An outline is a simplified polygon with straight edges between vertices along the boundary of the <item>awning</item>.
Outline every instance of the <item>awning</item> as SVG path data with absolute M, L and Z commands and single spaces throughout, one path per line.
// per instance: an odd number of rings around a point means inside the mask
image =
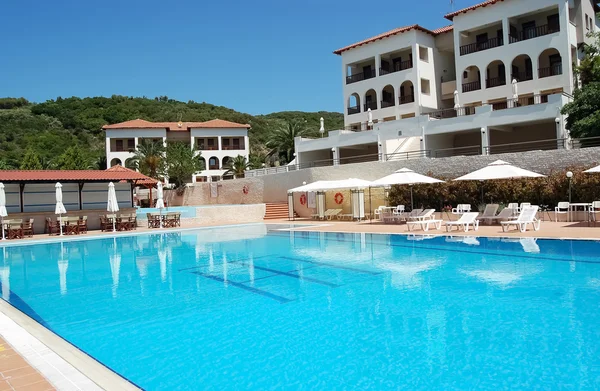
M 330 190 L 339 189 L 363 189 L 369 187 L 371 184 L 371 182 L 364 180 L 353 178 L 349 178 L 351 179 L 340 180 L 322 181 L 318 181 L 288 190 L 288 193 L 301 192 L 310 192 Z

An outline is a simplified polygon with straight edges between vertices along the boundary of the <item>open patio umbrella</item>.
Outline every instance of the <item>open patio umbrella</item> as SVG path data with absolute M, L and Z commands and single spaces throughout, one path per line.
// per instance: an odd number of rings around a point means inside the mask
M 0 212 L 2 236 L 2 240 L 5 240 L 4 224 L 3 219 L 7 216 L 6 203 L 5 189 L 4 184 L 0 182 Z
M 160 218 L 160 226 L 162 229 L 162 210 L 165 206 L 164 207 L 163 192 L 163 186 L 161 182 L 157 182 L 157 197 L 156 206 L 159 210 Z
M 588 173 L 600 173 L 600 165 L 595 167 L 594 167 L 583 172 Z
M 396 185 L 409 185 L 411 192 L 411 209 L 413 209 L 413 190 L 412 186 L 416 184 L 424 184 L 443 183 L 444 181 L 434 178 L 417 173 L 407 168 L 403 168 L 387 176 L 374 181 L 371 183 L 371 187 L 382 187 Z
M 115 190 L 114 183 L 110 182 L 108 186 L 108 192 L 107 211 L 110 213 L 115 213 L 119 211 L 119 208 Z M 113 232 L 116 232 L 116 228 L 115 223 L 116 218 L 112 218 L 113 230 Z
M 63 236 L 62 223 L 62 214 L 66 214 L 66 210 L 63 203 L 62 186 L 58 181 L 55 186 L 56 190 L 56 201 L 55 214 L 59 215 L 59 222 L 60 236 Z
M 477 180 L 479 181 L 505 179 L 526 178 L 532 178 L 545 177 L 544 175 L 517 167 L 501 160 L 498 160 L 480 169 L 455 179 L 455 181 L 462 180 Z

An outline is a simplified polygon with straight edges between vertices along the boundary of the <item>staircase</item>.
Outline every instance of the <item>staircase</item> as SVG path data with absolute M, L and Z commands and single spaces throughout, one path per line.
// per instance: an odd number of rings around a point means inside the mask
M 266 203 L 266 211 L 264 219 L 266 220 L 283 219 L 288 219 L 288 206 L 287 202 L 282 202 L 280 203 Z

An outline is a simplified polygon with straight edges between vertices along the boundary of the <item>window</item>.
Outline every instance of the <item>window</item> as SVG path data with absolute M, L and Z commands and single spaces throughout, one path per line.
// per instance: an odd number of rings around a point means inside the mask
M 127 144 L 128 150 L 135 150 L 135 140 L 133 139 L 128 139 Z
M 217 182 L 221 179 L 220 176 L 211 176 L 211 181 L 213 182 Z
M 429 50 L 427 47 L 419 46 L 419 56 L 420 60 L 425 62 L 429 62 L 428 56 L 429 52 Z
M 198 182 L 207 182 L 207 177 L 205 176 L 197 176 L 196 178 L 195 176 L 195 181 Z
M 550 15 L 547 17 L 548 27 L 549 33 L 560 31 L 560 27 L 559 16 L 558 14 L 552 14 L 554 15 Z
M 590 28 L 589 17 L 586 13 L 585 15 L 586 29 L 589 31 Z
M 430 81 L 426 79 L 421 79 L 421 90 L 422 94 L 429 95 L 430 95 Z
M 123 151 L 124 147 L 123 149 L 123 140 L 116 140 L 116 151 Z

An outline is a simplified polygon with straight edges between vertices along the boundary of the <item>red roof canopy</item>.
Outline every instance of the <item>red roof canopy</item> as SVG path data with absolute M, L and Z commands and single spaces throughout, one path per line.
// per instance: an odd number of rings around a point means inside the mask
M 18 183 L 33 182 L 116 182 L 125 181 L 135 183 L 147 181 L 156 181 L 149 177 L 140 173 L 120 166 L 114 166 L 107 170 L 0 170 L 0 182 L 14 182 Z
M 451 20 L 456 16 L 462 13 L 466 13 L 479 8 L 484 7 L 495 4 L 499 2 L 503 2 L 505 0 L 488 0 L 481 3 L 477 4 L 474 5 L 445 15 L 445 18 Z
M 225 120 L 215 119 L 203 122 L 152 122 L 141 119 L 136 119 L 120 123 L 107 125 L 102 126 L 102 130 L 113 129 L 164 129 L 168 131 L 187 131 L 192 128 L 243 128 L 247 129 L 250 128 L 250 124 L 241 124 Z

